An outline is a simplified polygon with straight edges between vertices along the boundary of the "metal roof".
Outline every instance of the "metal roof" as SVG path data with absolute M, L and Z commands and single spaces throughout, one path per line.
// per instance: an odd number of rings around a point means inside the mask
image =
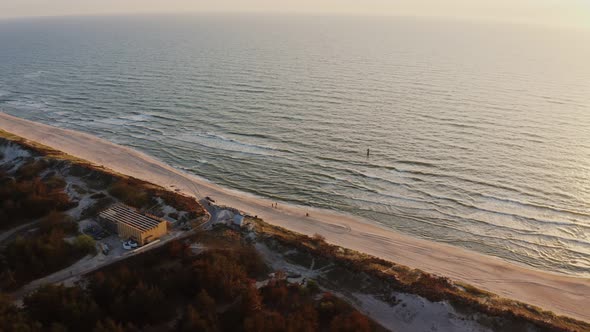
M 122 204 L 115 204 L 109 208 L 99 213 L 99 216 L 110 221 L 115 222 L 119 222 L 127 225 L 137 229 L 143 232 L 150 230 L 157 227 L 160 223 L 165 222 L 151 218 L 139 213 L 134 209 L 130 207 L 126 206 Z

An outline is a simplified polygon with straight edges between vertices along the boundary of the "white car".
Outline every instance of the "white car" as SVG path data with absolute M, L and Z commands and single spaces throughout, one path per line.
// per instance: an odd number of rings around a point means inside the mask
M 123 247 L 125 250 L 129 250 L 133 248 L 132 247 L 128 242 L 123 242 Z

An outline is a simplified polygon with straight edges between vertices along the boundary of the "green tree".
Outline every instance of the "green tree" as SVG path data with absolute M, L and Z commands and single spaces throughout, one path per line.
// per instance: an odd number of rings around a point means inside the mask
M 96 243 L 94 239 L 87 235 L 84 234 L 77 236 L 74 242 L 74 245 L 75 249 L 81 252 L 91 254 L 95 254 L 96 252 Z

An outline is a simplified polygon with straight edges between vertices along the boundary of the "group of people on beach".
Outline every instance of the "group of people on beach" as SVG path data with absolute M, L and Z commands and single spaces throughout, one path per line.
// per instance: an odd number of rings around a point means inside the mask
M 271 207 L 276 208 L 274 209 L 278 208 L 278 203 L 274 202 L 276 203 L 271 203 Z M 305 216 L 308 217 L 309 217 L 309 213 L 306 212 Z

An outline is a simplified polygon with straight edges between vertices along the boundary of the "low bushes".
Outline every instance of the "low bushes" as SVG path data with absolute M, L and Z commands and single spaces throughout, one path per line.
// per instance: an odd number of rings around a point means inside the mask
M 132 184 L 124 180 L 120 180 L 112 184 L 108 191 L 112 196 L 118 199 L 126 204 L 140 209 L 147 206 L 150 201 L 150 199 L 146 191 L 143 190 L 137 186 Z

